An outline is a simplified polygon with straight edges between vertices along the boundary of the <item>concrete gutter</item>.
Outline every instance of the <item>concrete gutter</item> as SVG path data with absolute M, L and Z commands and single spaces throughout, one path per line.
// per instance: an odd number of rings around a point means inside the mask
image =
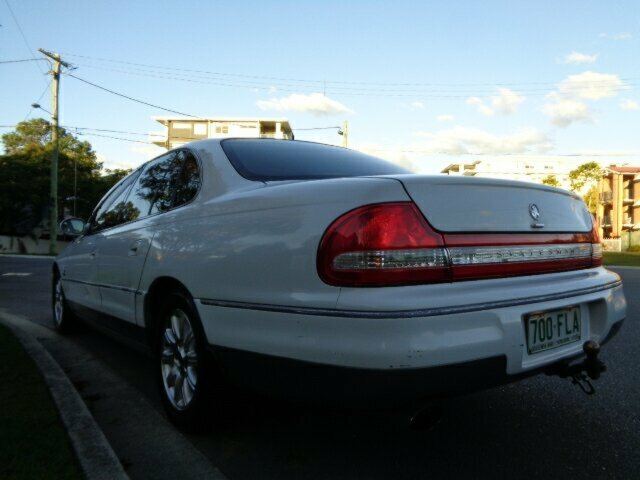
M 10 321 L 0 318 L 0 322 L 9 328 L 19 340 L 27 352 L 33 359 L 42 374 L 57 408 L 83 472 L 88 480 L 129 479 L 113 450 L 83 401 L 62 369 L 40 343 L 39 341 Z

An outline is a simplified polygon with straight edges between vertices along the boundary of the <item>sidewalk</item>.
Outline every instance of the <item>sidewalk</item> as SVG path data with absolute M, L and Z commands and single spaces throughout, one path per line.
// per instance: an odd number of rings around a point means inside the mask
M 134 388 L 117 373 L 105 365 L 90 352 L 73 342 L 73 337 L 65 338 L 51 330 L 20 316 L 5 313 L 0 310 L 0 320 L 24 331 L 45 350 L 49 357 L 53 356 L 64 370 L 62 374 L 68 383 L 75 385 L 74 392 L 84 409 L 95 421 L 108 440 L 125 477 L 107 476 L 101 478 L 125 478 L 127 474 L 132 479 L 153 478 L 157 480 L 182 478 L 224 480 L 225 476 L 180 432 Z
M 41 374 L 57 412 L 70 441 L 72 449 L 85 477 L 89 480 L 124 479 L 128 478 L 115 454 L 82 400 L 60 367 L 39 342 L 12 322 L 0 319 L 1 323 L 10 330 L 34 362 Z M 75 463 L 70 464 L 56 465 L 53 461 L 51 467 L 63 468 L 66 473 L 59 472 L 63 476 L 71 475 L 81 477 L 80 473 L 75 473 Z M 27 475 L 27 471 L 34 472 L 33 466 L 20 466 L 20 459 L 14 463 L 24 470 L 15 472 L 18 476 Z M 40 452 L 30 452 L 29 459 L 42 459 Z M 33 405 L 39 410 L 33 416 L 46 410 L 46 404 Z M 48 435 L 38 430 L 30 434 Z M 38 440 L 32 442 L 32 446 L 38 447 Z M 64 453 L 64 445 L 56 445 Z M 55 475 L 54 471 L 46 474 Z M 26 421 L 33 420 L 26 417 Z M 47 465 L 40 466 L 46 469 Z

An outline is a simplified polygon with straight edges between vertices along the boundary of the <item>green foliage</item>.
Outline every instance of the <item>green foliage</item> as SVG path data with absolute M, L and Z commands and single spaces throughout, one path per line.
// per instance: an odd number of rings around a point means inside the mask
M 52 147 L 49 142 L 50 134 L 50 123 L 43 119 L 37 119 L 19 123 L 14 132 L 6 133 L 2 137 L 6 153 L 0 157 L 0 234 L 25 234 L 31 232 L 48 214 L 50 187 L 50 171 Z M 97 161 L 95 153 L 88 142 L 79 140 L 60 128 L 59 168 L 58 173 L 58 203 L 61 216 L 65 210 L 73 211 L 74 182 L 77 174 L 77 183 L 76 216 L 87 219 L 95 205 L 111 186 L 129 172 L 125 170 L 107 171 L 103 176 L 102 165 Z
M 574 192 L 580 192 L 586 187 L 592 186 L 603 176 L 603 170 L 597 162 L 593 161 L 580 165 L 569 173 L 571 188 Z
M 51 124 L 46 119 L 38 118 L 18 123 L 15 131 L 6 133 L 2 135 L 2 140 L 6 154 L 29 153 L 42 148 L 50 148 L 51 130 Z M 91 160 L 95 162 L 96 158 L 95 153 L 92 149 L 89 142 L 79 140 L 63 128 L 58 127 L 58 137 L 59 151 L 64 153 L 71 158 L 81 160 Z
M 542 181 L 543 184 L 555 187 L 560 187 L 560 183 L 555 175 L 550 174 L 543 178 Z
M 596 214 L 597 212 L 597 208 L 599 196 L 598 187 L 593 185 L 583 196 L 584 201 L 587 205 L 588 209 L 591 213 Z
M 598 180 L 603 176 L 603 170 L 597 162 L 593 161 L 580 165 L 569 173 L 569 177 L 571 188 L 575 193 L 581 193 L 587 190 L 582 196 L 588 208 L 591 213 L 596 213 L 598 201 Z

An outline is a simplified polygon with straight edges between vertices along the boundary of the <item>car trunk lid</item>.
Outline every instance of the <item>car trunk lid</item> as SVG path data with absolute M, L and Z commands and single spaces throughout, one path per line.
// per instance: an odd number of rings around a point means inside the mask
M 444 233 L 523 233 L 527 232 L 588 233 L 592 228 L 592 218 L 583 201 L 575 194 L 556 188 L 529 183 L 486 178 L 412 175 L 393 176 L 403 184 L 407 192 L 429 222 L 437 230 Z

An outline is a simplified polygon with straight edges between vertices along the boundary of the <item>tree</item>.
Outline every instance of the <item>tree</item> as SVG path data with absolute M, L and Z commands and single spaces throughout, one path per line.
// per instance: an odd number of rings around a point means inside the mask
M 50 148 L 51 128 L 51 123 L 42 118 L 38 118 L 18 123 L 16 130 L 2 135 L 2 140 L 6 154 L 27 153 L 35 149 L 42 148 Z M 58 132 L 59 152 L 65 154 L 72 159 L 96 161 L 96 157 L 89 142 L 85 141 L 81 141 L 61 127 L 59 127 Z
M 550 174 L 543 178 L 542 181 L 543 184 L 555 187 L 560 187 L 560 183 L 555 175 Z
M 588 207 L 590 212 L 594 213 L 596 212 L 598 196 L 597 185 L 599 180 L 603 174 L 603 170 L 597 162 L 593 161 L 580 165 L 569 173 L 570 186 L 573 191 L 582 195 Z
M 0 234 L 25 234 L 30 232 L 48 216 L 50 185 L 51 146 L 49 141 L 51 128 L 50 123 L 43 119 L 34 119 L 17 125 L 16 130 L 2 135 L 5 152 L 0 158 Z M 98 201 L 114 183 L 129 172 L 124 170 L 106 171 L 106 176 L 89 142 L 81 141 L 61 128 L 59 135 L 60 141 L 58 183 L 58 199 L 61 215 L 65 210 L 72 211 L 74 192 L 76 196 L 77 216 L 87 219 Z M 77 174 L 77 189 L 73 189 Z

